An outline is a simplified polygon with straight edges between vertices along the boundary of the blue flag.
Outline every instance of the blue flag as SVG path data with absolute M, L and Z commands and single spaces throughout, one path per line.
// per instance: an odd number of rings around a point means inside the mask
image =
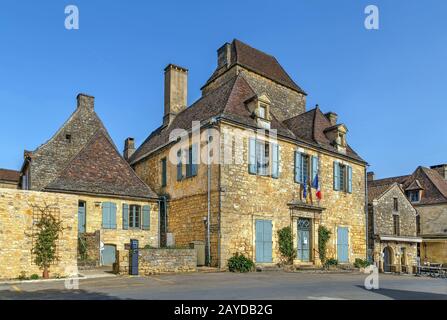
M 318 173 L 315 177 L 314 182 L 313 180 L 312 186 L 313 188 L 318 189 L 319 182 L 318 179 Z

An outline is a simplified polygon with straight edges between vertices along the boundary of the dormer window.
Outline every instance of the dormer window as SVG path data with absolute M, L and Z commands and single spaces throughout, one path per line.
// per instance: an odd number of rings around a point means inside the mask
M 245 102 L 247 107 L 252 115 L 252 118 L 255 119 L 256 123 L 259 128 L 266 129 L 270 129 L 270 107 L 271 103 L 268 97 L 264 94 L 252 97 Z
M 410 191 L 409 190 L 408 195 L 410 202 L 415 203 L 419 202 L 420 200 L 420 191 L 418 190 L 413 190 L 415 191 Z
M 267 110 L 267 106 L 263 104 L 260 104 L 259 108 L 258 109 L 258 117 L 263 118 L 261 119 L 266 119 Z

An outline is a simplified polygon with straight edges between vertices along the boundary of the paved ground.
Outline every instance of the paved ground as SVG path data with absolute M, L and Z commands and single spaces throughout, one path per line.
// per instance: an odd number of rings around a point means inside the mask
M 176 300 L 239 299 L 247 300 L 256 299 L 382 299 L 447 299 L 447 279 L 435 279 L 424 277 L 385 275 L 380 275 L 380 290 L 367 291 L 363 285 L 366 275 L 360 274 L 325 274 L 303 273 L 262 272 L 246 274 L 218 273 L 202 273 L 140 277 L 119 277 L 88 279 L 79 281 L 79 290 L 64 290 L 64 282 L 0 285 L 0 299 L 172 299 Z

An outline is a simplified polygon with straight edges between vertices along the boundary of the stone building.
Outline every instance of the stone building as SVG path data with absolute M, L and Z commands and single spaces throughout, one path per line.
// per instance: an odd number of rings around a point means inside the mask
M 18 189 L 20 180 L 20 173 L 19 171 L 4 169 L 0 169 L 0 188 L 7 188 Z
M 159 246 L 158 233 L 158 197 L 135 173 L 119 152 L 94 109 L 94 98 L 80 93 L 77 98 L 77 107 L 74 112 L 53 137 L 33 151 L 25 151 L 25 158 L 21 171 L 20 187 L 24 190 L 29 190 L 47 193 L 70 194 L 78 196 L 77 207 L 77 228 L 81 240 L 79 245 L 85 245 L 85 238 L 90 236 L 97 240 L 91 256 L 100 257 L 96 254 L 100 249 L 100 242 L 103 246 L 103 264 L 110 265 L 115 261 L 116 250 L 121 250 L 133 239 L 139 240 L 140 246 L 149 245 L 155 247 Z
M 374 181 L 375 184 L 387 184 L 398 183 L 401 187 L 409 200 L 416 209 L 418 213 L 417 226 L 418 236 L 422 237 L 422 243 L 418 246 L 420 258 L 422 262 L 442 263 L 447 263 L 447 165 L 437 165 L 430 168 L 420 166 L 410 175 L 388 178 Z
M 217 69 L 202 88 L 202 97 L 188 107 L 187 102 L 188 69 L 170 64 L 165 70 L 165 112 L 163 122 L 135 151 L 133 138 L 126 141 L 125 156 L 140 178 L 162 197 L 160 222 L 162 243 L 174 242 L 178 245 L 187 245 L 194 241 L 203 241 L 207 246 L 208 264 L 224 268 L 229 258 L 238 252 L 249 256 L 261 267 L 281 262 L 278 244 L 278 231 L 287 225 L 292 227 L 297 255 L 296 264 L 319 265 L 318 242 L 318 226 L 325 225 L 332 233 L 328 248 L 328 256 L 338 259 L 340 263 L 351 263 L 357 258 L 366 259 L 366 163 L 347 143 L 347 127 L 338 121 L 334 112 L 323 113 L 319 107 L 306 111 L 306 94 L 290 77 L 274 57 L 235 40 L 222 46 L 218 51 Z M 317 196 L 317 190 L 323 195 L 320 201 Z
M 405 195 L 404 191 L 398 183 L 378 180 L 376 181 L 372 180 L 372 175 L 368 175 L 368 244 L 369 254 L 382 272 L 400 272 L 413 273 L 413 266 L 417 265 L 417 246 L 421 243 L 422 239 L 417 236 L 417 211 Z

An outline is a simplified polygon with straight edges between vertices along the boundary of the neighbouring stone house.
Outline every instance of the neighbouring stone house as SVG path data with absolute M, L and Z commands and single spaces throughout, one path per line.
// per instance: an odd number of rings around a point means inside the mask
M 25 151 L 25 158 L 21 171 L 20 187 L 24 190 L 30 190 L 39 192 L 76 195 L 77 212 L 71 213 L 77 215 L 77 228 L 80 239 L 79 246 L 85 247 L 86 242 L 94 244 L 95 248 L 89 248 L 90 258 L 98 260 L 100 247 L 103 253 L 103 265 L 110 265 L 114 263 L 116 250 L 123 250 L 132 238 L 138 240 L 141 247 L 148 245 L 158 248 L 158 197 L 136 174 L 120 154 L 94 109 L 94 98 L 80 93 L 77 98 L 77 107 L 74 112 L 53 137 L 33 151 Z
M 380 181 L 368 180 L 368 239 L 369 254 L 382 272 L 400 272 L 413 273 L 413 266 L 417 265 L 417 245 L 422 242 L 421 238 L 417 236 L 417 212 L 407 197 L 399 184 L 395 182 L 387 183 L 383 183 Z M 368 174 L 368 179 L 372 176 Z
M 447 165 L 438 165 L 428 168 L 420 166 L 410 175 L 374 180 L 373 185 L 389 185 L 396 183 L 400 185 L 409 200 L 417 211 L 417 230 L 418 236 L 422 238 L 422 242 L 418 247 L 418 254 L 422 262 L 443 263 L 447 263 Z M 371 180 L 373 175 L 371 172 Z
M 0 188 L 7 188 L 18 189 L 20 178 L 20 173 L 19 171 L 4 169 L 0 169 Z
M 325 225 L 332 233 L 328 248 L 328 257 L 335 258 L 341 263 L 353 263 L 356 258 L 365 259 L 367 251 L 366 236 L 366 163 L 347 143 L 347 126 L 337 122 L 337 115 L 332 112 L 324 114 L 319 107 L 306 111 L 306 94 L 290 77 L 273 56 L 266 54 L 235 39 L 219 48 L 217 69 L 202 88 L 202 97 L 187 108 L 187 87 L 188 69 L 170 64 L 165 70 L 165 99 L 163 124 L 150 135 L 136 151 L 133 138 L 126 141 L 125 156 L 140 178 L 162 197 L 160 219 L 162 245 L 174 241 L 178 245 L 187 245 L 195 240 L 207 243 L 207 259 L 211 265 L 224 268 L 229 258 L 236 253 L 243 253 L 253 259 L 257 265 L 266 266 L 280 262 L 277 232 L 283 227 L 292 226 L 297 252 L 296 264 L 320 264 L 318 252 L 318 226 Z M 322 200 L 317 199 L 317 188 L 321 190 Z

